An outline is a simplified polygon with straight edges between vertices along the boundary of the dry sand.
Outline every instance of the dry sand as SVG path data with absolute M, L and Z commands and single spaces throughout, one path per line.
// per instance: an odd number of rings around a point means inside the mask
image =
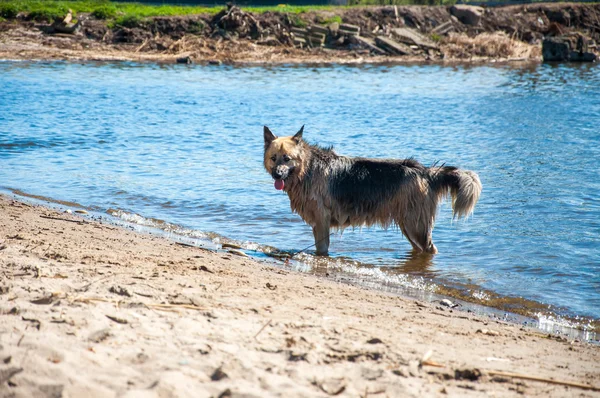
M 163 238 L 100 223 L 86 218 L 0 196 L 1 334 L 0 397 L 221 397 L 320 396 L 377 397 L 478 396 L 599 397 L 600 391 L 495 375 L 495 370 L 600 387 L 600 347 L 581 342 L 558 339 L 512 324 L 497 322 L 426 303 L 328 281 L 276 267 L 233 254 L 183 246 Z

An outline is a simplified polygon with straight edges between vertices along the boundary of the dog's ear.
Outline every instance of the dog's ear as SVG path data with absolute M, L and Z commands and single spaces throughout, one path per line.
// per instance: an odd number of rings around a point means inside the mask
M 273 140 L 274 140 L 278 137 L 274 135 L 267 126 L 264 126 L 264 141 L 265 149 L 269 147 Z
M 293 140 L 297 143 L 298 143 L 302 140 L 302 136 L 304 127 L 304 124 L 299 131 L 293 136 Z

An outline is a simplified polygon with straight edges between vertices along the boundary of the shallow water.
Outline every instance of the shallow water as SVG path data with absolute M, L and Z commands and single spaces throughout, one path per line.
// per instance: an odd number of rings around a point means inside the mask
M 600 318 L 600 179 L 596 168 L 600 153 L 600 68 L 595 65 L 552 65 L 476 67 L 409 66 L 235 67 L 213 66 L 166 66 L 127 64 L 22 63 L 0 61 L 0 186 L 82 205 L 129 219 L 135 214 L 144 216 L 136 221 L 164 220 L 194 236 L 222 239 L 210 232 L 242 242 L 270 246 L 294 252 L 313 244 L 311 229 L 290 211 L 287 196 L 275 190 L 271 179 L 262 167 L 262 126 L 267 123 L 277 135 L 290 135 L 306 124 L 304 137 L 311 142 L 335 146 L 337 152 L 348 155 L 403 158 L 413 156 L 426 165 L 439 161 L 477 171 L 485 188 L 474 215 L 466 221 L 452 221 L 449 203 L 442 206 L 433 236 L 440 253 L 427 260 L 411 258 L 409 245 L 398 231 L 375 228 L 348 230 L 332 237 L 330 268 L 368 280 L 368 286 L 385 289 L 390 283 L 440 293 L 452 288 L 460 297 L 509 310 L 523 308 L 573 317 Z M 312 256 L 302 256 L 300 268 L 310 271 L 322 266 Z

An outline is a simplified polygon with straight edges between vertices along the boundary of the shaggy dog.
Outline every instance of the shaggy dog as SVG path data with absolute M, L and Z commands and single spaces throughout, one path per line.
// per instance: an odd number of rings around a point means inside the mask
M 264 130 L 264 166 L 275 181 L 275 188 L 288 194 L 292 210 L 298 213 L 306 223 L 312 226 L 317 255 L 327 255 L 329 247 L 330 228 L 342 229 L 350 226 L 379 225 L 386 228 L 392 225 L 399 227 L 416 252 L 438 253 L 432 241 L 432 235 L 438 204 L 449 194 L 452 198 L 453 215 L 457 217 L 468 216 L 473 210 L 480 196 L 482 185 L 476 173 L 449 166 L 438 166 L 426 167 L 413 159 L 373 159 L 338 155 L 332 149 L 309 144 L 302 139 L 303 127 L 293 136 L 277 138 L 265 125 Z

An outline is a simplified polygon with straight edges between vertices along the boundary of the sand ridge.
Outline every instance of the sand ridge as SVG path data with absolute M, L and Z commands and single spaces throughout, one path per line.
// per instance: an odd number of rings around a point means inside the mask
M 489 372 L 509 372 L 600 387 L 599 346 L 556 338 L 514 325 L 488 319 L 426 303 L 328 281 L 225 252 L 216 252 L 177 244 L 162 237 L 140 233 L 0 195 L 0 245 L 1 293 L 0 358 L 0 396 L 31 397 L 272 397 L 342 396 L 353 397 L 504 396 L 583 397 L 600 396 L 598 391 L 496 375 Z

